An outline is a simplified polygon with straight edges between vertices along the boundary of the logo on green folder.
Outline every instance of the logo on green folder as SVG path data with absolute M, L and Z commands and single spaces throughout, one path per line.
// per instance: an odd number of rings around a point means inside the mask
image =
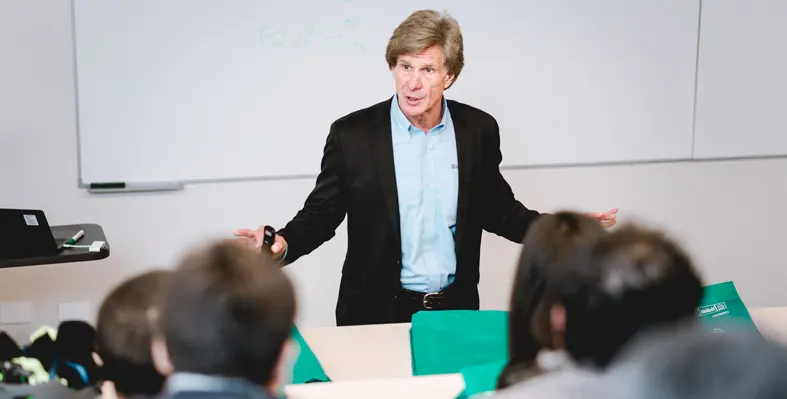
M 714 315 L 712 317 L 722 316 L 720 315 L 729 314 L 727 306 L 725 302 L 718 303 L 704 306 L 701 306 L 696 309 L 696 316 L 698 317 L 710 315 Z

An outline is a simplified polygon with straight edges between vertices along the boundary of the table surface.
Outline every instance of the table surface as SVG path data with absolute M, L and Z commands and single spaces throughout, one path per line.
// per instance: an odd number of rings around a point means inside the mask
M 4 268 L 77 262 L 92 261 L 106 258 L 110 255 L 109 243 L 101 226 L 94 224 L 74 224 L 70 225 L 51 226 L 54 238 L 69 238 L 75 234 L 80 230 L 84 230 L 84 235 L 77 243 L 77 245 L 89 245 L 96 241 L 105 241 L 105 246 L 101 251 L 95 252 L 91 252 L 86 248 L 65 248 L 59 254 L 51 256 L 35 257 L 18 259 L 0 260 L 0 268 Z
M 292 399 L 335 398 L 353 399 L 360 398 L 454 398 L 465 388 L 461 374 L 453 374 L 412 377 L 409 334 L 410 324 L 394 324 L 340 327 L 321 327 L 301 329 L 302 335 L 320 361 L 324 369 L 333 382 L 295 385 L 287 386 L 287 393 Z M 760 332 L 767 338 L 787 345 L 787 307 L 749 308 L 750 313 Z M 368 350 L 347 350 L 364 347 L 374 349 Z
M 461 374 L 445 374 L 439 375 L 410 377 L 402 378 L 388 378 L 360 381 L 350 381 L 323 383 L 315 383 L 286 386 L 285 391 L 288 399 L 405 399 L 454 399 L 466 388 Z

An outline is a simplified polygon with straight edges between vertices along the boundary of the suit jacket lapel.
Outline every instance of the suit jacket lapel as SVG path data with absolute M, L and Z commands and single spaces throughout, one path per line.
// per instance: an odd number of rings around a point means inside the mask
M 374 158 L 383 195 L 393 230 L 399 247 L 401 246 L 400 218 L 393 152 L 392 133 L 390 118 L 390 108 L 392 99 L 381 104 L 375 120 L 373 122 L 369 137 L 372 153 Z
M 460 111 L 449 100 L 448 105 L 454 125 L 457 149 L 458 165 L 459 165 L 457 211 L 457 228 L 455 241 L 457 253 L 460 250 L 466 228 L 467 212 L 473 164 L 473 148 L 474 146 L 472 133 L 467 126 Z

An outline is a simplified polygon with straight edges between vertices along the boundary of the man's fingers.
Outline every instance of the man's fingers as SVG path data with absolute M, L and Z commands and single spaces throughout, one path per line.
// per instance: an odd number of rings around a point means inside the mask
M 618 208 L 613 208 L 606 212 L 587 212 L 586 214 L 590 217 L 600 222 L 610 222 L 616 220 L 616 213 L 618 212 Z
M 251 247 L 262 248 L 262 235 L 255 230 L 247 229 L 239 229 L 234 232 L 234 235 L 243 239 L 248 239 Z
M 234 235 L 240 237 L 251 238 L 255 235 L 255 231 L 250 229 L 238 229 L 234 231 Z
M 283 252 L 286 248 L 286 241 L 282 236 L 278 235 L 276 235 L 274 244 L 272 246 L 272 252 L 275 254 L 279 254 Z

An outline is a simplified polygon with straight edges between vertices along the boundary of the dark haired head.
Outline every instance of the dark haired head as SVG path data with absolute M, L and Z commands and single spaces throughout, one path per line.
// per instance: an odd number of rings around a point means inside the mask
M 175 284 L 168 290 L 163 302 L 160 326 L 173 371 L 244 379 L 259 386 L 269 387 L 274 380 L 286 344 L 292 332 L 296 308 L 294 289 L 290 280 L 271 258 L 234 240 L 215 243 L 188 254 L 181 262 L 174 275 Z
M 107 296 L 99 308 L 96 332 L 97 351 L 103 363 L 102 369 L 105 379 L 112 382 L 118 394 L 127 397 L 138 395 L 150 395 L 158 393 L 162 387 L 165 377 L 156 372 L 151 355 L 151 344 L 155 331 L 155 317 L 158 311 L 160 299 L 172 275 L 171 271 L 154 271 L 142 274 L 127 280 L 117 286 Z
M 498 387 L 502 388 L 540 373 L 536 364 L 536 358 L 541 348 L 554 348 L 554 335 L 550 325 L 550 311 L 555 302 L 549 295 L 551 291 L 550 286 L 554 284 L 553 269 L 561 267 L 560 264 L 571 258 L 574 251 L 577 247 L 593 241 L 606 234 L 604 228 L 596 221 L 585 215 L 572 212 L 560 212 L 555 214 L 542 216 L 537 219 L 527 233 L 514 280 L 509 316 L 509 361 L 498 380 Z
M 691 319 L 702 295 L 703 285 L 689 258 L 679 246 L 657 231 L 629 225 L 611 233 L 576 254 L 575 259 L 567 264 L 556 293 L 566 311 L 565 350 L 578 362 L 604 368 L 627 342 L 637 334 L 652 328 Z

